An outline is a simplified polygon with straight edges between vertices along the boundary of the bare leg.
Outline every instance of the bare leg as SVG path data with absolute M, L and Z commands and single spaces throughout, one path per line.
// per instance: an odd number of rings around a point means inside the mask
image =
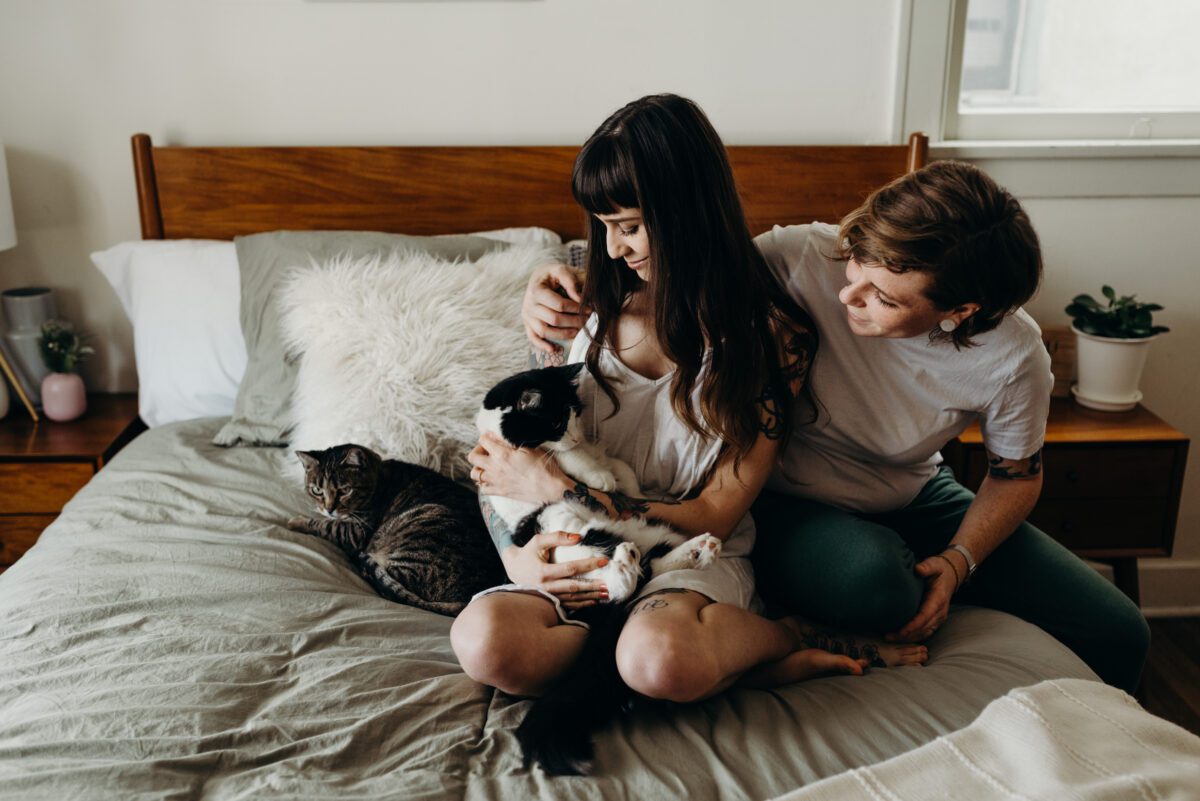
M 451 629 L 452 647 L 464 670 L 474 680 L 517 696 L 538 696 L 549 683 L 573 664 L 585 642 L 587 630 L 581 627 L 561 623 L 551 603 L 544 598 L 528 594 L 503 592 L 489 595 L 472 602 L 455 620 Z
M 700 593 L 684 590 L 673 590 L 654 594 L 637 602 L 617 645 L 617 662 L 622 678 L 635 691 L 652 698 L 689 702 L 709 697 L 731 686 L 746 671 L 765 662 L 778 661 L 804 646 L 797 635 L 787 624 L 767 619 L 736 606 L 714 603 Z M 850 656 L 823 653 L 818 672 L 862 673 L 863 665 Z

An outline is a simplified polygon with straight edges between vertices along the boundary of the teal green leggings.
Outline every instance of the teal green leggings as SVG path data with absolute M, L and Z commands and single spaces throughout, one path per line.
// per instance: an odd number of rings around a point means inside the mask
M 816 502 L 764 491 L 752 510 L 759 531 L 753 556 L 759 592 L 768 602 L 836 627 L 867 633 L 885 633 L 897 630 L 918 612 L 925 584 L 913 571 L 915 563 L 944 549 L 956 532 L 974 496 L 944 467 L 909 505 L 897 511 L 879 514 L 855 514 Z M 1002 610 L 1039 626 L 1070 648 L 1107 683 L 1132 693 L 1137 686 L 1149 645 L 1149 627 L 1136 604 L 1055 540 L 1025 522 L 978 569 L 971 582 L 960 590 L 953 602 Z

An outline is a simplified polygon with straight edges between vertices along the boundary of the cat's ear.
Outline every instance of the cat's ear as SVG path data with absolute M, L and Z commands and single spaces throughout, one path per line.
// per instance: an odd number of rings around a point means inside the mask
M 516 404 L 516 410 L 521 411 L 526 411 L 540 409 L 542 405 L 543 395 L 542 391 L 538 389 L 526 389 L 521 394 Z
M 299 451 L 299 450 L 294 452 L 300 460 L 306 470 L 314 468 L 319 462 L 319 457 L 315 452 Z
M 362 467 L 367 463 L 368 459 L 365 449 L 358 447 L 351 447 L 346 452 L 341 464 L 356 467 Z

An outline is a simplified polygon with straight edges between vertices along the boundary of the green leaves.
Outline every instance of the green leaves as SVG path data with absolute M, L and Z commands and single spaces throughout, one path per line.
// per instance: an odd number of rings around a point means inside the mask
M 1118 296 L 1112 287 L 1104 285 L 1101 292 L 1108 303 L 1103 305 L 1089 294 L 1078 294 L 1065 309 L 1079 330 L 1096 336 L 1123 339 L 1144 338 L 1168 331 L 1168 327 L 1152 325 L 1152 313 L 1164 309 L 1160 304 L 1135 302 L 1136 295 Z
M 47 367 L 53 372 L 62 373 L 74 372 L 82 361 L 94 353 L 94 349 L 86 343 L 84 336 L 77 333 L 67 324 L 54 320 L 49 320 L 42 325 L 39 343 L 42 357 Z

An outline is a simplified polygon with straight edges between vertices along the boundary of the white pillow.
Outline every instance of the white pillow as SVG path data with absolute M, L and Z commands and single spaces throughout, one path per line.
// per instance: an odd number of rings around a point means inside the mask
M 295 271 L 281 294 L 282 335 L 287 349 L 300 358 L 292 409 L 296 424 L 291 439 L 295 449 L 321 449 L 354 442 L 377 450 L 382 456 L 422 464 L 457 479 L 470 473 L 465 457 L 478 438 L 474 419 L 485 392 L 501 379 L 525 368 L 527 349 L 520 313 L 523 290 L 532 268 L 561 257 L 557 248 L 518 246 L 483 256 L 475 262 L 449 262 L 427 254 L 400 252 L 357 260 L 344 257 Z
M 112 285 L 132 323 L 139 388 L 139 414 L 149 427 L 197 417 L 230 415 L 248 357 L 239 320 L 240 283 L 236 251 L 233 242 L 209 240 L 151 240 L 122 243 L 90 255 L 93 262 Z
M 515 245 L 537 245 L 549 247 L 563 245 L 562 239 L 555 231 L 541 227 L 512 227 L 472 233 L 467 235 L 489 238 Z

